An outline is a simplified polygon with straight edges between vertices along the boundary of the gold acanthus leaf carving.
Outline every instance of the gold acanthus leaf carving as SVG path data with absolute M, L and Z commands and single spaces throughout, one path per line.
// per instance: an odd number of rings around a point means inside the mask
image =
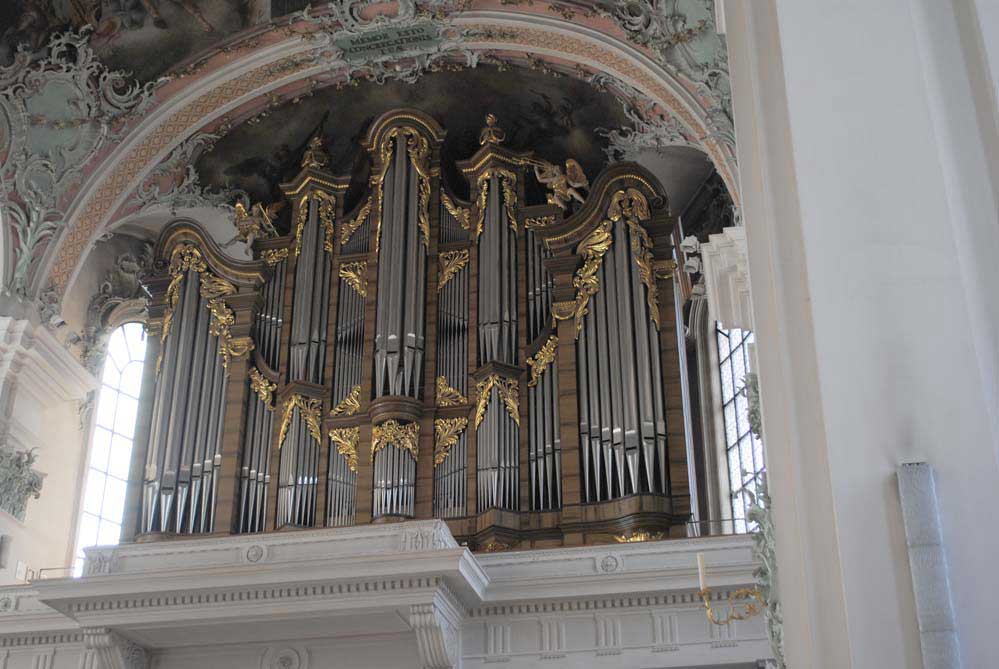
M 307 192 L 299 201 L 299 205 L 296 213 L 295 236 L 295 249 L 294 253 L 296 257 L 300 255 L 303 231 L 308 220 L 310 211 L 310 197 Z
M 446 210 L 459 224 L 465 230 L 469 230 L 470 226 L 470 217 L 471 213 L 469 209 L 463 207 L 459 207 L 442 188 L 441 193 L 441 200 Z
M 282 421 L 280 427 L 278 449 L 283 446 L 295 409 L 299 409 L 301 417 L 305 420 L 308 430 L 317 443 L 322 444 L 321 415 L 322 400 L 311 398 L 307 398 L 298 394 L 293 394 L 283 405 Z
M 352 416 L 359 412 L 361 407 L 359 397 L 360 399 L 361 385 L 355 385 L 344 399 L 333 408 L 330 415 L 333 416 Z
M 311 197 L 318 202 L 318 212 L 319 220 L 324 232 L 323 249 L 330 254 L 334 251 L 335 232 L 335 213 L 336 209 L 335 198 L 331 195 L 323 191 L 314 191 Z
M 277 384 L 271 382 L 255 367 L 251 367 L 249 371 L 250 383 L 251 388 L 257 395 L 259 399 L 265 406 L 267 410 L 272 411 L 271 400 L 274 392 L 277 388 Z
M 526 218 L 524 224 L 526 229 L 540 229 L 548 227 L 555 224 L 556 218 L 554 215 L 545 215 L 547 216 L 533 217 Z
M 375 250 L 378 251 L 380 243 L 381 222 L 384 216 L 384 181 L 391 162 L 394 147 L 400 147 L 401 139 L 406 138 L 406 149 L 411 163 L 419 178 L 418 193 L 418 225 L 424 245 L 429 249 L 430 239 L 430 208 L 431 190 L 430 181 L 431 175 L 429 142 L 415 127 L 399 126 L 388 131 L 383 138 L 378 150 L 379 162 L 379 173 L 371 179 L 377 193 L 378 207 L 378 214 L 375 224 Z
M 447 283 L 463 269 L 469 263 L 469 250 L 463 248 L 462 250 L 450 251 L 441 253 L 438 258 L 439 266 L 439 277 L 438 292 L 441 292 Z
M 633 543 L 651 541 L 658 541 L 668 538 L 668 534 L 663 532 L 651 532 L 642 530 L 640 531 L 634 532 L 629 535 L 615 535 L 615 540 L 619 543 Z
M 339 266 L 339 277 L 343 279 L 349 285 L 362 297 L 367 297 L 367 283 L 366 279 L 367 261 L 360 261 L 358 262 L 344 263 Z
M 347 245 L 351 237 L 367 220 L 370 214 L 373 202 L 373 197 L 369 196 L 362 207 L 358 211 L 355 217 L 344 223 L 341 228 L 340 237 L 341 246 Z
M 371 457 L 372 463 L 377 452 L 391 444 L 409 451 L 414 458 L 418 458 L 419 449 L 418 445 L 419 423 L 400 423 L 394 419 L 390 419 L 381 424 L 374 426 L 372 430 L 372 442 Z
M 647 303 L 650 317 L 656 328 L 660 329 L 660 313 L 658 295 L 652 250 L 653 244 L 651 238 L 639 222 L 627 218 L 628 225 L 632 232 L 631 245 L 634 260 L 638 268 L 640 281 L 645 285 Z
M 539 349 L 535 355 L 528 358 L 527 363 L 531 370 L 531 377 L 528 383 L 528 387 L 535 387 L 545 371 L 555 360 L 557 348 L 558 340 L 557 336 L 551 335 L 547 340 L 543 346 Z
M 484 170 L 477 179 L 478 196 L 476 206 L 476 220 L 473 229 L 474 239 L 478 238 L 484 230 L 485 216 L 488 200 L 488 192 L 490 180 L 494 177 L 500 178 L 504 202 L 504 206 L 510 227 L 514 232 L 518 232 L 518 225 L 516 216 L 517 198 L 515 189 L 517 180 L 516 174 L 508 170 L 494 167 Z
M 648 202 L 638 189 L 630 188 L 615 192 L 610 201 L 605 219 L 581 241 L 575 253 L 583 258 L 583 265 L 575 272 L 572 285 L 577 289 L 574 303 L 558 302 L 551 307 L 554 320 L 566 320 L 571 316 L 574 320 L 577 339 L 582 328 L 584 318 L 587 314 L 590 298 L 600 290 L 598 274 L 604 257 L 612 244 L 613 223 L 624 220 L 638 241 L 632 245 L 641 278 L 647 289 L 647 299 L 654 323 L 659 327 L 658 304 L 658 293 L 655 283 L 650 248 L 653 243 L 639 221 L 649 220 L 650 212 Z M 568 308 L 571 303 L 571 315 Z
M 463 405 L 467 403 L 467 399 L 456 389 L 450 386 L 445 376 L 438 376 L 436 379 L 436 402 L 438 407 L 447 407 Z
M 356 427 L 335 428 L 331 429 L 328 434 L 329 438 L 336 446 L 338 453 L 345 458 L 350 471 L 357 472 L 357 449 L 359 442 L 360 428 Z
M 449 454 L 452 447 L 457 444 L 463 431 L 467 428 L 468 420 L 465 416 L 447 419 L 435 419 L 435 430 L 434 467 L 436 467 L 445 461 Z
M 171 279 L 166 292 L 166 303 L 160 340 L 160 350 L 156 364 L 156 373 L 160 371 L 165 344 L 172 327 L 175 310 L 180 297 L 182 283 L 188 271 L 203 273 L 207 271 L 207 266 L 199 249 L 191 244 L 180 244 L 172 252 L 168 270 Z
M 508 413 L 517 425 L 520 426 L 519 407 L 519 382 L 515 379 L 505 379 L 496 374 L 492 374 L 478 382 L 476 387 L 477 399 L 474 415 L 474 426 L 477 430 L 484 419 L 491 395 L 492 388 L 496 388 L 499 398 L 503 403 Z
M 267 249 L 262 252 L 261 256 L 265 263 L 270 266 L 274 266 L 283 260 L 287 259 L 289 255 L 289 248 L 281 248 L 279 249 Z

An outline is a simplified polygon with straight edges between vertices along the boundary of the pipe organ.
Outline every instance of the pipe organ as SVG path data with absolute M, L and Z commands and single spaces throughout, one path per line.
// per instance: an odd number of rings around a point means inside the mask
M 372 166 L 366 188 L 359 191 L 349 175 L 331 175 L 320 138 L 310 141 L 298 176 L 281 187 L 287 205 L 283 236 L 255 240 L 253 261 L 233 261 L 192 221 L 175 221 L 155 246 L 159 270 L 151 281 L 149 381 L 143 389 L 136 451 L 138 479 L 130 484 L 125 538 L 341 526 L 438 516 L 474 548 L 537 547 L 609 541 L 641 531 L 684 535 L 690 507 L 673 281 L 672 219 L 662 188 L 636 164 L 611 165 L 594 181 L 583 203 L 570 213 L 560 208 L 565 198 L 534 205 L 525 199 L 525 182 L 542 161 L 530 153 L 509 149 L 495 118 L 490 116 L 475 155 L 455 163 L 469 191 L 465 199 L 443 182 L 440 172 L 445 131 L 434 119 L 416 110 L 399 110 L 375 119 L 361 147 Z M 556 179 L 548 188 L 567 188 Z

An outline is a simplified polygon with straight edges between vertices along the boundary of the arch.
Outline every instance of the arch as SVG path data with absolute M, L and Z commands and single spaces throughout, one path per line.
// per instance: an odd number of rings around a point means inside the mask
M 287 88 L 329 71 L 330 64 L 312 57 L 309 44 L 291 23 L 247 35 L 199 62 L 193 73 L 178 77 L 162 88 L 162 98 L 94 171 L 91 178 L 80 190 L 67 215 L 68 227 L 46 251 L 32 289 L 37 293 L 46 285 L 62 293 L 75 279 L 93 242 L 105 231 L 129 195 L 170 152 L 189 137 L 246 104 L 270 94 L 290 98 L 295 92 Z M 697 138 L 738 202 L 738 193 L 733 153 L 712 129 L 709 111 L 679 80 L 642 49 L 620 37 L 580 23 L 527 11 L 467 11 L 452 18 L 451 23 L 475 36 L 462 43 L 462 50 L 476 58 L 486 53 L 530 54 L 544 63 L 591 68 L 640 91 L 674 115 Z

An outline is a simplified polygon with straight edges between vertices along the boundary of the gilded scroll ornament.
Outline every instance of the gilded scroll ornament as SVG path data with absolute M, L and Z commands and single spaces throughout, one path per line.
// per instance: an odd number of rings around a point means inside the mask
M 166 308 L 164 314 L 160 341 L 161 345 L 156 365 L 157 375 L 160 370 L 165 343 L 172 327 L 174 312 L 180 297 L 181 286 L 187 271 L 202 273 L 207 270 L 207 266 L 199 249 L 189 244 L 181 244 L 176 247 L 171 254 L 169 266 L 169 272 L 171 279 L 166 292 Z
M 333 416 L 352 416 L 358 413 L 361 407 L 360 402 L 361 385 L 355 385 L 344 399 L 333 408 L 330 415 Z
M 232 358 L 246 357 L 255 346 L 249 337 L 232 338 L 230 327 L 235 324 L 235 312 L 224 302 L 225 297 L 235 294 L 236 290 L 234 285 L 224 279 L 217 277 L 206 271 L 202 273 L 202 281 L 200 289 L 201 298 L 207 300 L 206 307 L 211 315 L 209 323 L 209 333 L 218 338 L 218 347 L 219 353 L 222 357 L 223 368 L 228 372 L 229 364 Z
M 555 225 L 556 217 L 553 215 L 546 215 L 548 216 L 532 217 L 526 218 L 524 224 L 526 229 L 541 229 Z
M 345 458 L 349 469 L 353 472 L 357 472 L 357 449 L 359 442 L 359 436 L 360 432 L 359 427 L 355 427 L 335 428 L 330 430 L 328 434 L 329 438 L 336 446 L 337 452 Z
M 304 170 L 308 168 L 322 170 L 329 164 L 329 158 L 324 149 L 322 139 L 318 134 L 311 138 L 302 159 L 301 166 Z
M 429 249 L 430 237 L 430 206 L 431 192 L 430 181 L 431 175 L 429 142 L 415 127 L 399 126 L 392 129 L 386 133 L 379 147 L 380 170 L 378 175 L 372 179 L 377 192 L 379 207 L 378 217 L 376 221 L 375 250 L 377 251 L 380 243 L 381 221 L 384 214 L 384 182 L 393 154 L 393 139 L 398 147 L 405 136 L 406 148 L 411 163 L 419 178 L 418 193 L 418 225 L 424 245 Z
M 557 348 L 558 340 L 557 336 L 551 335 L 547 340 L 543 346 L 539 349 L 535 355 L 528 358 L 527 363 L 531 370 L 531 377 L 528 386 L 533 387 L 537 386 L 538 382 L 545 371 L 555 360 Z
M 414 458 L 418 458 L 419 449 L 418 445 L 419 423 L 400 423 L 394 419 L 390 419 L 381 424 L 374 426 L 372 430 L 372 439 L 371 460 L 373 461 L 376 453 L 391 444 L 409 451 Z
M 445 461 L 449 454 L 452 447 L 458 443 L 461 434 L 467 428 L 468 420 L 465 416 L 447 419 L 435 419 L 435 430 L 434 467 L 436 467 Z
M 660 327 L 660 313 L 658 297 L 658 287 L 656 283 L 655 271 L 653 266 L 652 239 L 641 225 L 632 218 L 627 219 L 628 225 L 632 232 L 631 248 L 635 262 L 639 270 L 639 276 L 646 289 L 646 297 L 650 317 L 658 330 Z
M 436 402 L 438 407 L 447 407 L 463 405 L 467 403 L 467 399 L 456 389 L 450 386 L 445 376 L 438 376 L 436 379 Z
M 519 406 L 519 382 L 515 379 L 505 379 L 496 374 L 492 374 L 478 382 L 476 387 L 477 399 L 474 416 L 474 425 L 477 430 L 484 419 L 492 389 L 495 387 L 501 400 L 510 416 L 518 426 L 520 425 Z
M 490 181 L 494 176 L 500 179 L 504 202 L 504 206 L 511 229 L 518 233 L 518 225 L 516 215 L 517 197 L 516 190 L 517 177 L 513 172 L 500 168 L 490 168 L 485 170 L 478 176 L 477 181 L 478 196 L 476 206 L 476 219 L 473 229 L 474 237 L 477 239 L 484 229 L 485 215 L 488 199 L 488 190 Z
M 260 401 L 265 404 L 267 410 L 273 411 L 271 404 L 271 399 L 278 386 L 271 382 L 255 367 L 251 367 L 249 371 L 250 383 L 251 388 L 257 395 Z
M 442 188 L 441 193 L 441 200 L 446 210 L 459 224 L 465 230 L 469 230 L 470 226 L 470 210 L 466 208 L 458 206 Z
M 469 251 L 465 249 L 460 250 L 444 252 L 439 255 L 439 277 L 438 292 L 441 292 L 447 283 L 465 267 L 469 261 Z
M 367 297 L 366 280 L 367 262 L 365 261 L 342 263 L 339 268 L 339 276 L 361 296 Z
M 304 229 L 309 217 L 310 201 L 310 197 L 307 192 L 299 201 L 299 206 L 296 214 L 295 233 L 295 256 L 299 256 L 301 249 L 302 237 Z
M 319 220 L 324 232 L 324 236 L 323 247 L 326 252 L 332 253 L 334 249 L 335 229 L 335 198 L 331 195 L 323 191 L 313 191 L 312 198 L 318 202 L 318 214 Z
M 273 266 L 288 258 L 289 254 L 289 248 L 281 248 L 279 249 L 266 249 L 262 252 L 261 257 L 268 266 Z
M 573 279 L 573 285 L 576 289 L 575 303 L 557 302 L 551 307 L 554 320 L 574 319 L 577 339 L 582 327 L 584 318 L 588 312 L 589 299 L 600 290 L 598 273 L 604 258 L 612 243 L 613 223 L 624 220 L 632 231 L 637 242 L 633 242 L 632 247 L 642 280 L 645 285 L 650 314 L 658 329 L 659 326 L 658 293 L 652 266 L 651 239 L 639 222 L 650 219 L 650 210 L 647 201 L 640 191 L 634 188 L 614 192 L 607 210 L 607 217 L 578 245 L 576 253 L 583 258 L 583 265 L 577 270 Z
M 577 246 L 577 255 L 582 256 L 584 262 L 573 278 L 573 285 L 576 289 L 576 303 L 573 315 L 574 319 L 577 339 L 583 325 L 583 320 L 588 312 L 588 305 L 590 298 L 600 290 L 598 272 L 602 264 L 603 258 L 612 244 L 612 220 L 604 220 Z
M 656 279 L 661 280 L 666 280 L 672 278 L 677 269 L 677 262 L 672 259 L 664 259 L 660 260 L 654 260 L 652 264 Z
M 369 196 L 354 218 L 344 223 L 341 228 L 340 235 L 341 246 L 346 245 L 356 230 L 360 228 L 367 220 L 370 214 L 373 201 L 373 197 Z
M 293 394 L 284 404 L 281 424 L 279 433 L 278 448 L 282 447 L 287 435 L 295 408 L 299 409 L 301 417 L 306 423 L 309 432 L 317 443 L 322 443 L 321 416 L 321 400 L 313 398 L 307 398 L 298 394 Z

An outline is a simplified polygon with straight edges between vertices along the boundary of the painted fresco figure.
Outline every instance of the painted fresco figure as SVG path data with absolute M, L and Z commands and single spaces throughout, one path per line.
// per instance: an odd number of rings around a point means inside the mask
M 197 0 L 168 0 L 172 3 L 179 6 L 196 20 L 202 27 L 205 32 L 211 32 L 216 31 L 214 27 L 205 17 L 199 8 Z M 166 29 L 168 25 L 159 12 L 158 4 L 159 0 L 140 0 L 142 5 L 152 18 L 155 26 L 162 29 Z

